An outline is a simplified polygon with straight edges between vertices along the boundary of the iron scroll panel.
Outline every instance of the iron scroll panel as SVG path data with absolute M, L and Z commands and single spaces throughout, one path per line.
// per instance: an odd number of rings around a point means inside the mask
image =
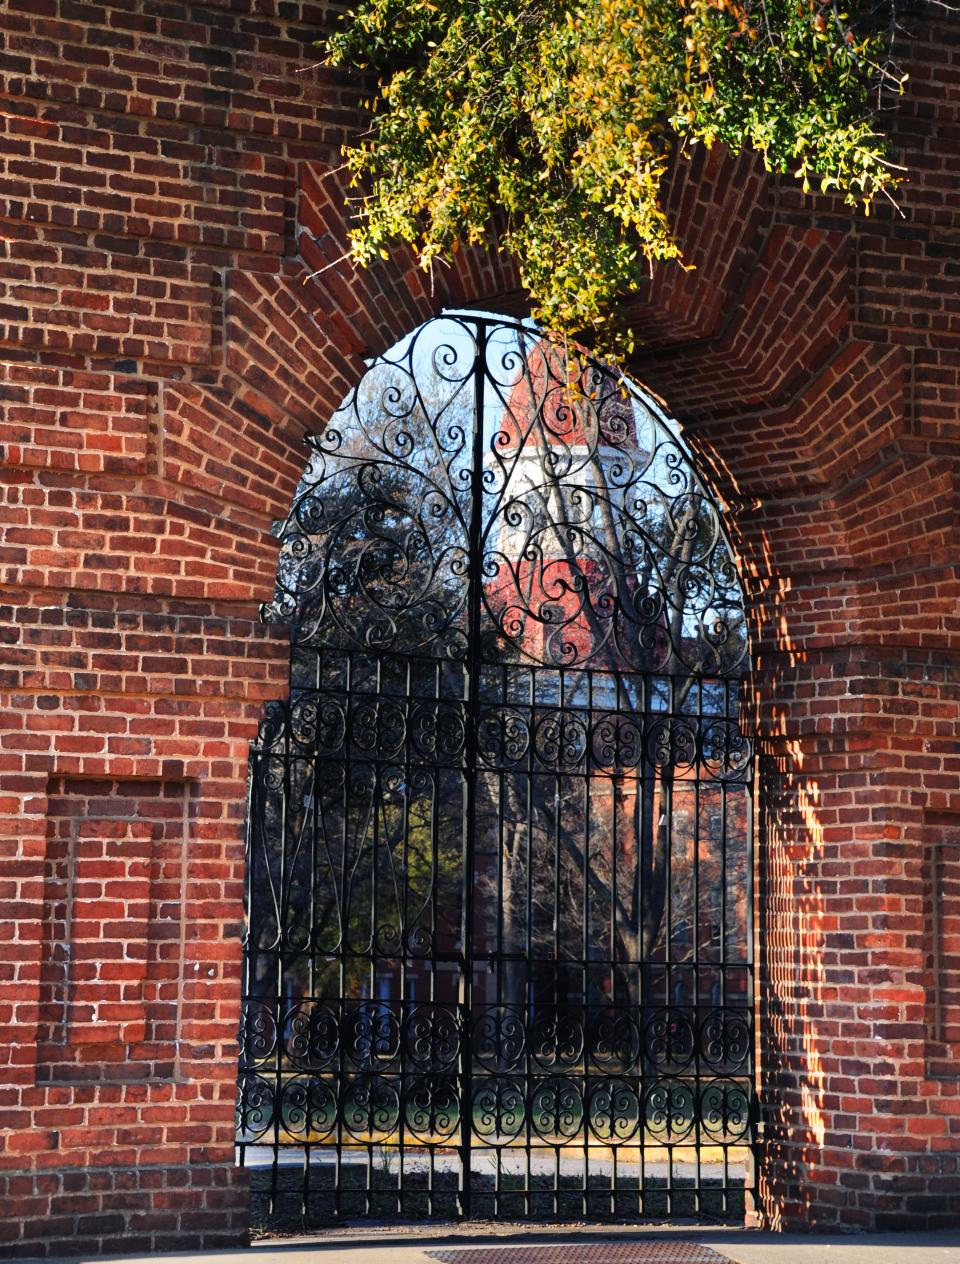
M 241 1160 L 258 1164 L 275 1217 L 297 1208 L 313 1221 L 366 1214 L 589 1217 L 738 1212 L 743 1200 L 727 1161 L 749 1139 L 752 1119 L 751 748 L 738 723 L 743 607 L 719 518 L 676 435 L 654 409 L 587 364 L 573 386 L 529 329 L 457 317 L 456 335 L 433 333 L 428 370 L 414 340 L 365 378 L 318 441 L 282 535 L 277 597 L 267 615 L 293 619 L 290 697 L 269 709 L 251 756 L 246 973 L 238 1119 Z

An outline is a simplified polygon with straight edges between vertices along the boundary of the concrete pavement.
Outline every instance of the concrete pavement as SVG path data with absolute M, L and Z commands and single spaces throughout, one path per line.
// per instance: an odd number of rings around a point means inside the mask
M 674 1224 L 666 1226 L 620 1227 L 533 1228 L 527 1225 L 402 1227 L 387 1231 L 367 1228 L 332 1232 L 312 1237 L 263 1239 L 246 1250 L 237 1250 L 101 1257 L 77 1256 L 62 1264 L 104 1264 L 106 1259 L 131 1264 L 283 1264 L 437 1264 L 436 1251 L 471 1250 L 471 1259 L 464 1264 L 476 1264 L 476 1252 L 490 1253 L 491 1264 L 561 1264 L 565 1257 L 585 1259 L 583 1248 L 591 1245 L 590 1264 L 604 1264 L 603 1246 L 620 1248 L 609 1253 L 622 1260 L 626 1244 L 637 1247 L 636 1264 L 644 1264 L 642 1247 L 659 1245 L 658 1257 L 669 1244 L 692 1244 L 709 1248 L 735 1264 L 960 1264 L 960 1229 L 939 1232 L 872 1235 L 786 1235 L 732 1228 Z

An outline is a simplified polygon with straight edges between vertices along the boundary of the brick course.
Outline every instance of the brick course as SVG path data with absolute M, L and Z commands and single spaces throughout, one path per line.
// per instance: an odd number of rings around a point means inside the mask
M 311 41 L 333 21 L 333 8 L 291 0 L 210 0 L 202 6 L 119 0 L 9 0 L 0 19 L 0 214 L 4 251 L 0 274 L 0 1030 L 0 1255 L 241 1242 L 246 1230 L 245 1176 L 231 1165 L 246 752 L 264 701 L 285 691 L 283 631 L 259 625 L 256 605 L 271 594 L 276 552 L 269 524 L 285 515 L 305 455 L 301 436 L 322 424 L 372 355 L 445 304 L 523 310 L 514 268 L 498 255 L 468 250 L 430 282 L 402 254 L 359 276 L 346 265 L 340 142 L 358 124 L 359 87 L 319 67 Z M 679 416 L 727 505 L 753 607 L 764 804 L 760 834 L 765 1140 L 759 1156 L 760 1215 L 776 1226 L 888 1227 L 954 1223 L 960 1208 L 960 1058 L 957 919 L 960 800 L 960 578 L 957 574 L 960 398 L 960 25 L 936 9 L 912 19 L 909 91 L 890 123 L 909 171 L 898 214 L 884 205 L 868 218 L 765 175 L 755 159 L 699 150 L 676 165 L 666 197 L 695 271 L 661 267 L 628 307 L 645 343 L 631 370 Z

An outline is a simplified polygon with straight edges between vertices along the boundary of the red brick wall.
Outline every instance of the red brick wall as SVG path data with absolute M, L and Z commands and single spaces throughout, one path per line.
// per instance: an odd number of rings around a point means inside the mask
M 909 49 L 910 90 L 891 126 L 909 172 L 897 212 L 885 206 L 868 219 L 851 215 L 825 197 L 804 197 L 787 183 L 752 185 L 749 164 L 701 154 L 673 185 L 673 205 L 712 204 L 724 251 L 715 252 L 707 229 L 690 229 L 700 272 L 654 284 L 638 301 L 651 338 L 635 369 L 679 414 L 728 502 L 756 615 L 758 719 L 763 741 L 760 855 L 766 890 L 761 929 L 765 1140 L 759 1162 L 761 1210 L 768 1223 L 788 1227 L 898 1228 L 956 1224 L 960 1215 L 960 1050 L 955 1023 L 957 899 L 956 841 L 960 835 L 960 599 L 958 505 L 960 434 L 960 26 L 918 29 Z M 732 253 L 733 218 L 744 228 Z M 704 313 L 698 330 L 687 325 L 695 311 Z M 658 334 L 656 316 L 664 307 L 669 317 Z
M 245 1191 L 231 1155 L 246 750 L 264 700 L 284 692 L 284 637 L 258 625 L 256 604 L 271 593 L 275 548 L 268 526 L 286 511 L 304 455 L 301 435 L 321 424 L 359 371 L 360 361 L 445 304 L 475 301 L 510 312 L 522 302 L 508 261 L 471 252 L 429 285 L 404 256 L 357 277 L 346 266 L 338 145 L 356 121 L 357 89 L 320 68 L 309 41 L 332 20 L 326 6 L 274 0 L 210 0 L 205 4 L 7 0 L 1 19 L 0 209 L 6 253 L 0 266 L 0 522 L 0 1114 L 0 1253 L 237 1242 L 245 1232 Z M 907 1225 L 955 1219 L 960 1195 L 960 1046 L 957 1042 L 956 821 L 960 816 L 957 459 L 960 417 L 960 26 L 915 19 L 909 93 L 892 124 L 911 172 L 899 217 L 887 207 L 868 219 L 766 177 L 752 159 L 701 153 L 679 165 L 668 196 L 696 271 L 663 268 L 629 306 L 648 343 L 633 369 L 683 419 L 729 504 L 757 617 L 759 722 L 765 735 L 764 1086 L 767 1137 L 759 1163 L 763 1212 L 773 1224 Z M 92 920 L 106 923 L 94 954 Z

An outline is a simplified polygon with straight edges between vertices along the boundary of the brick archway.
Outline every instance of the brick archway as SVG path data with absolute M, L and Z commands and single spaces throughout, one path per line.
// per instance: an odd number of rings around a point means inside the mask
M 23 1214 L 0 1225 L 0 1249 L 9 1253 L 236 1241 L 245 1231 L 245 1194 L 231 1161 L 245 753 L 261 705 L 283 676 L 285 644 L 256 621 L 256 604 L 269 596 L 276 557 L 269 522 L 285 513 L 302 459 L 299 440 L 342 396 L 361 361 L 446 304 L 523 310 L 514 272 L 499 256 L 468 251 L 429 283 L 401 255 L 362 277 L 347 271 L 336 152 L 360 105 L 355 88 L 313 66 L 317 13 L 308 5 L 232 5 L 180 19 L 113 4 L 86 9 L 61 2 L 7 12 L 4 217 L 8 240 L 3 338 L 4 600 L 0 790 L 6 847 L 0 866 L 6 948 L 0 983 L 5 1121 L 0 1190 Z M 911 175 L 898 196 L 906 219 L 883 207 L 869 220 L 714 150 L 678 164 L 667 198 L 695 272 L 662 269 L 629 304 L 646 346 L 629 370 L 678 414 L 727 503 L 755 604 L 767 752 L 765 1145 L 761 1175 L 763 1213 L 773 1225 L 880 1227 L 946 1223 L 956 1216 L 960 1135 L 960 988 L 955 937 L 960 810 L 957 755 L 957 456 L 960 216 L 955 191 L 958 30 L 952 19 L 915 20 L 908 93 L 891 125 Z M 83 955 L 85 900 L 114 935 L 115 952 Z

